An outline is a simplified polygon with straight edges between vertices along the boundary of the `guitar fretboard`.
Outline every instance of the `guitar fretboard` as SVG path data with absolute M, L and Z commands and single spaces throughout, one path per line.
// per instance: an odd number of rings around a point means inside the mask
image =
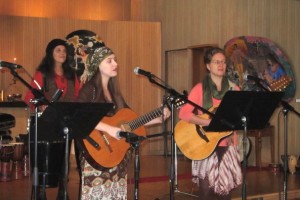
M 147 123 L 151 121 L 151 120 L 156 118 L 162 115 L 163 111 L 163 107 L 159 107 L 161 108 L 158 108 L 137 118 L 127 123 L 132 131 L 133 130 L 134 130 Z

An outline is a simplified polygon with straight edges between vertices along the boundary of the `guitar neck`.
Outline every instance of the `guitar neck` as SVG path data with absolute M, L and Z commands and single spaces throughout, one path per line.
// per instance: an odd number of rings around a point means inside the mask
M 162 115 L 163 111 L 163 107 L 160 107 L 156 109 L 141 116 L 125 124 L 122 125 L 125 127 L 126 131 L 133 131 L 143 125 L 158 117 Z

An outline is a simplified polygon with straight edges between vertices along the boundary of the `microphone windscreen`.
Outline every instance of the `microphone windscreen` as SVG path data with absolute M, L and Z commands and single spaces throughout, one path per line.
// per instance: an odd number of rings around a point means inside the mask
M 134 73 L 138 75 L 139 73 L 139 69 L 141 68 L 137 67 L 135 68 L 134 69 Z

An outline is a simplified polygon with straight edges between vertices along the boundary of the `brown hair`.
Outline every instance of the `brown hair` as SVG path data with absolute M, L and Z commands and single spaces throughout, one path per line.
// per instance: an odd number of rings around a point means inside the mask
M 226 59 L 225 52 L 223 49 L 217 47 L 213 47 L 208 49 L 207 49 L 204 56 L 204 62 L 205 64 L 209 64 L 211 61 L 213 56 L 218 53 L 222 53 L 225 57 Z
M 96 73 L 90 80 L 85 83 L 79 93 L 79 96 L 77 100 L 79 102 L 92 102 L 103 103 L 107 102 L 103 91 L 101 74 L 99 70 Z M 116 77 L 111 77 L 108 83 L 108 88 L 112 96 L 113 102 L 116 106 L 116 110 L 123 108 L 128 107 L 120 91 L 118 81 Z

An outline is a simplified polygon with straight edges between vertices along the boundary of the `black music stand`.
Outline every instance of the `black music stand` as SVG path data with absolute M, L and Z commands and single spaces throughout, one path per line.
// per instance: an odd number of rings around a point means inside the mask
M 244 158 L 246 158 L 246 147 L 247 129 L 263 129 L 268 122 L 276 107 L 280 106 L 280 102 L 285 92 L 266 92 L 244 91 L 228 91 L 224 96 L 217 110 L 210 123 L 208 127 L 204 127 L 205 130 L 209 132 L 218 132 L 236 130 L 244 130 L 243 140 L 244 152 Z M 243 178 L 242 195 L 242 199 L 245 200 L 246 198 L 246 175 L 247 159 L 245 159 L 243 163 Z
M 58 199 L 69 199 L 67 189 L 68 175 L 69 165 L 69 144 L 70 138 L 78 139 L 82 139 L 88 137 L 88 136 L 103 117 L 113 108 L 113 104 L 109 103 L 89 103 L 67 102 L 55 102 L 50 104 L 43 113 L 38 120 L 38 133 L 44 133 L 38 135 L 38 139 L 47 140 L 53 140 L 65 137 L 65 156 L 64 165 L 63 184 L 62 193 L 57 195 L 63 195 L 56 198 Z M 98 144 L 90 138 L 89 142 L 91 142 L 93 146 L 97 147 Z

